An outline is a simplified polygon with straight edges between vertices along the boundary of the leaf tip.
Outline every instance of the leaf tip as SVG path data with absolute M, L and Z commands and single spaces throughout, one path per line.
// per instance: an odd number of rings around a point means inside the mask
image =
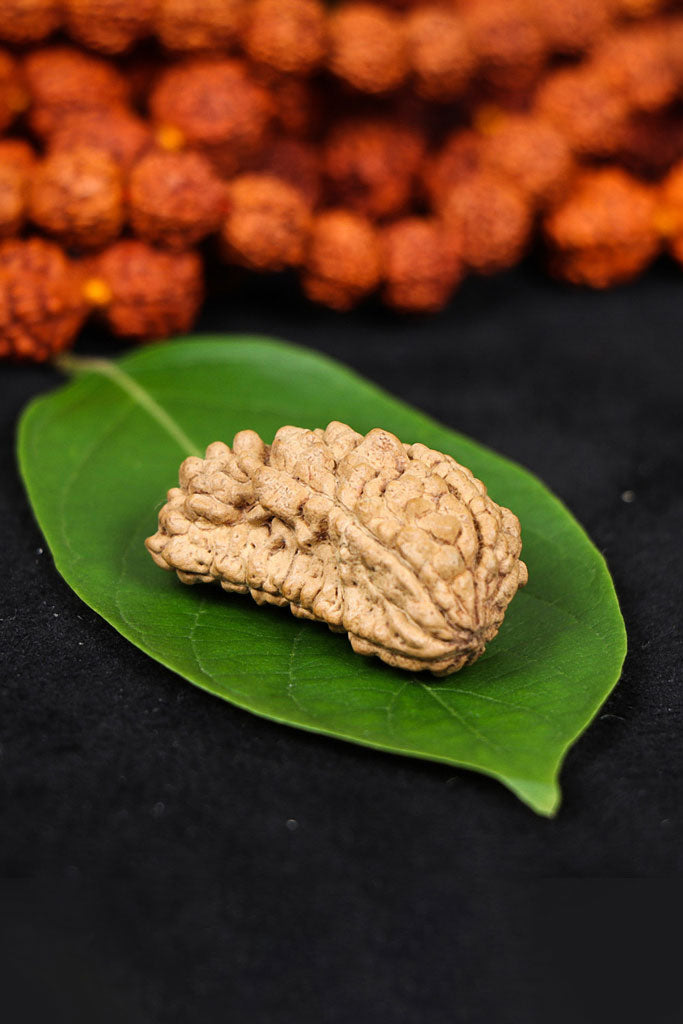
M 561 803 L 561 790 L 556 780 L 549 781 L 538 781 L 526 779 L 518 779 L 510 778 L 504 780 L 507 786 L 514 792 L 517 797 L 539 815 L 549 818 L 555 818 Z

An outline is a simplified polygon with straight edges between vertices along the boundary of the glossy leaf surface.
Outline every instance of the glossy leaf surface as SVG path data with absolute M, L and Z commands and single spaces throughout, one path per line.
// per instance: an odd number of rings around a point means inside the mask
M 81 360 L 76 379 L 28 406 L 20 424 L 19 460 L 29 496 L 60 573 L 81 598 L 137 646 L 190 681 L 239 706 L 270 719 L 385 750 L 471 768 L 496 777 L 539 813 L 552 814 L 559 804 L 558 771 L 566 750 L 585 728 L 619 678 L 626 647 L 624 624 L 605 561 L 567 510 L 533 475 L 484 447 L 440 425 L 329 359 L 291 345 L 254 338 L 193 339 L 141 349 L 117 362 Z M 511 603 L 502 629 L 479 662 L 444 680 L 408 674 L 354 654 L 345 636 L 332 633 L 323 625 L 294 619 L 286 610 L 256 606 L 251 599 L 206 586 L 187 587 L 154 565 L 142 543 L 156 528 L 156 515 L 184 457 L 249 426 L 269 441 L 280 425 L 324 426 L 332 419 L 342 420 L 363 433 L 376 426 L 451 454 L 485 482 L 493 499 L 511 508 L 520 519 L 530 583 Z

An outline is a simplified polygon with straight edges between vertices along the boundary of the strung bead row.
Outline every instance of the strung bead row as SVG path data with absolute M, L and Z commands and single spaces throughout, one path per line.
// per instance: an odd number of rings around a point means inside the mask
M 666 244 L 676 259 L 683 259 L 683 121 L 676 110 L 683 87 L 683 19 L 674 15 L 614 26 L 629 5 L 609 3 L 597 25 L 575 0 L 561 7 L 568 25 L 582 28 L 571 46 L 555 32 L 554 50 L 591 50 L 583 60 L 524 77 L 521 42 L 508 60 L 489 61 L 486 79 L 456 107 L 422 87 L 415 62 L 409 66 L 417 95 L 400 90 L 385 99 L 355 99 L 331 79 L 301 79 L 271 60 L 209 54 L 173 61 L 143 54 L 114 63 L 62 44 L 13 55 L 0 53 L 0 126 L 18 128 L 24 136 L 0 139 L 0 238 L 40 230 L 66 251 L 21 239 L 0 246 L 0 354 L 42 358 L 51 350 L 37 310 L 60 306 L 56 292 L 46 305 L 22 252 L 42 252 L 44 258 L 79 280 L 64 308 L 80 310 L 54 338 L 55 349 L 69 342 L 89 308 L 95 306 L 118 334 L 146 338 L 188 329 L 202 301 L 201 259 L 192 249 L 210 236 L 222 261 L 263 273 L 297 267 L 307 297 L 343 311 L 381 287 L 384 302 L 402 311 L 431 311 L 443 307 L 466 272 L 493 273 L 519 261 L 540 221 L 553 274 L 599 288 L 630 279 Z M 378 9 L 402 26 L 424 19 L 473 18 L 502 5 L 470 2 L 458 5 L 410 5 L 409 13 Z M 506 13 L 531 26 L 529 4 L 505 3 Z M 355 17 L 369 5 L 337 6 L 330 18 Z M 161 287 L 176 274 L 191 282 L 184 301 L 176 287 Z M 559 26 L 559 7 L 545 3 L 546 23 L 554 10 Z M 441 66 L 457 72 L 453 50 Z M 280 14 L 302 6 L 278 0 Z M 22 265 L 21 303 L 13 298 Z M 643 13 L 633 0 L 628 13 Z M 250 3 L 252 14 L 268 7 Z M 125 273 L 124 257 L 136 272 Z

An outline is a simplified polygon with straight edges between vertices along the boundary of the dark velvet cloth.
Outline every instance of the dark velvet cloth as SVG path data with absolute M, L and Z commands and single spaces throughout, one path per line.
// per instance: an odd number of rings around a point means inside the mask
M 528 266 L 497 278 L 467 282 L 446 312 L 431 318 L 400 318 L 372 305 L 345 317 L 310 307 L 290 283 L 247 282 L 210 301 L 199 325 L 200 331 L 258 333 L 288 339 L 330 354 L 429 414 L 529 467 L 555 491 L 584 525 L 611 567 L 627 625 L 630 648 L 622 680 L 564 763 L 562 807 L 554 821 L 536 816 L 500 784 L 473 773 L 376 752 L 261 720 L 197 690 L 134 648 L 79 600 L 59 577 L 30 511 L 17 471 L 14 448 L 16 420 L 27 400 L 60 384 L 51 367 L 3 366 L 0 373 L 2 584 L 0 595 L 0 900 L 0 1001 L 14 1021 L 249 1022 L 253 1024 L 447 1024 L 682 1019 L 669 1008 L 667 982 L 677 971 L 665 956 L 646 961 L 674 907 L 680 920 L 682 851 L 681 626 L 683 603 L 683 276 L 665 264 L 632 286 L 601 294 L 561 288 Z M 78 343 L 82 353 L 123 350 L 92 327 Z M 640 1007 L 640 981 L 650 994 Z

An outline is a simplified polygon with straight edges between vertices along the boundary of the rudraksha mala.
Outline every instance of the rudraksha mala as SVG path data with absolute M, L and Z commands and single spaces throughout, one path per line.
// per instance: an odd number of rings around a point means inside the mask
M 146 340 L 190 329 L 204 296 L 203 262 L 238 266 L 255 273 L 297 272 L 306 297 L 343 312 L 374 293 L 399 312 L 433 312 L 448 302 L 466 273 L 492 274 L 517 264 L 535 237 L 542 238 L 550 272 L 564 281 L 601 288 L 632 280 L 663 250 L 683 261 L 683 4 L 670 0 L 388 0 L 384 2 L 291 0 L 5 0 L 0 25 L 0 356 L 43 359 L 71 344 L 87 317 L 98 315 L 116 335 Z

